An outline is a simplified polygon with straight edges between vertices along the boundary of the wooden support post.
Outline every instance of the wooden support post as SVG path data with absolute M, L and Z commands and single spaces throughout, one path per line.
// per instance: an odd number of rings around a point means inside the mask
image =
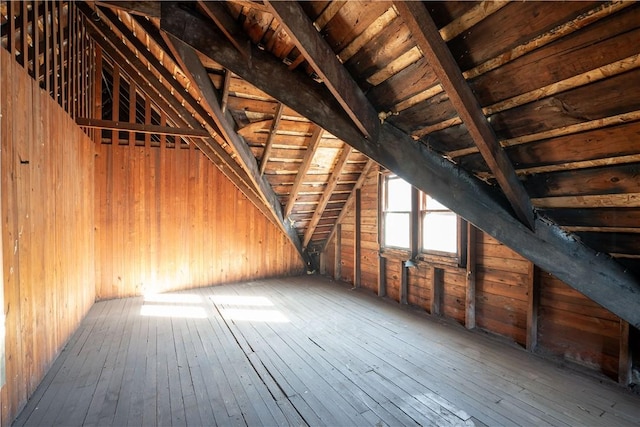
M 113 67 L 113 77 L 112 110 L 112 121 L 119 121 L 119 108 L 120 86 L 120 67 L 116 62 Z M 119 132 L 115 130 L 112 133 L 112 138 L 111 145 L 119 145 Z
M 102 119 L 102 50 L 100 46 L 96 46 L 95 53 L 94 79 L 93 86 L 94 92 L 93 107 L 93 111 L 90 117 L 98 119 Z M 94 141 L 97 145 L 101 143 L 102 135 L 102 130 L 95 130 L 94 137 Z
M 230 70 L 225 70 L 225 74 L 224 75 L 222 93 L 221 106 L 221 110 L 223 114 L 226 113 L 227 106 L 228 102 L 230 82 L 231 82 L 232 74 Z
M 35 81 L 39 86 L 40 74 L 40 30 L 38 20 L 39 22 L 39 14 L 40 8 L 39 1 L 33 1 L 33 21 L 32 25 L 33 37 L 33 76 Z
M 467 242 L 466 283 L 465 306 L 465 327 L 468 329 L 472 329 L 476 327 L 476 249 L 476 229 L 471 223 L 467 223 Z
M 152 114 L 151 101 L 148 96 L 146 97 L 145 98 L 145 125 L 151 125 Z M 151 134 L 148 133 L 144 135 L 144 140 L 145 148 L 148 148 L 147 149 L 151 147 Z
M 58 86 L 57 71 L 58 67 L 57 42 L 58 39 L 57 34 L 57 28 L 56 21 L 58 12 L 56 6 L 56 1 L 54 0 L 51 4 L 51 45 L 52 67 L 51 71 L 52 87 L 53 92 L 52 97 L 55 102 L 59 102 L 58 91 Z
M 408 304 L 408 272 L 409 268 L 406 266 L 405 261 L 401 261 L 401 277 L 400 300 L 400 304 Z
M 63 0 L 58 0 L 58 23 L 59 27 L 58 32 L 58 40 L 57 40 L 59 51 L 59 61 L 60 95 L 59 104 L 67 111 L 66 105 L 65 86 L 65 77 L 64 73 L 65 69 L 65 59 L 64 36 L 64 30 L 62 16 L 64 5 Z
M 361 287 L 361 189 L 357 189 L 355 195 L 355 206 L 354 249 L 354 287 Z
M 386 258 L 379 256 L 379 260 L 378 283 L 378 297 L 382 297 L 386 296 Z
M 44 87 L 46 92 L 50 95 L 50 89 L 51 87 L 50 76 L 51 69 L 50 64 L 51 56 L 50 51 L 51 29 L 49 22 L 49 16 L 50 12 L 49 7 L 49 1 L 44 0 L 44 5 L 43 24 L 44 32 L 44 50 L 43 54 L 44 64 Z
M 335 237 L 335 249 L 334 272 L 334 276 L 335 280 L 341 280 L 341 234 L 342 226 L 341 224 L 337 224 L 336 232 Z
M 419 250 L 420 239 L 419 232 L 420 228 L 419 224 L 421 219 L 420 218 L 420 197 L 419 190 L 415 187 L 411 186 L 411 207 L 410 230 L 410 250 L 411 254 L 410 259 L 414 262 Z
M 326 254 L 324 251 L 319 253 L 319 273 L 322 275 L 326 275 Z
M 28 1 L 22 1 L 21 20 L 21 46 L 21 62 L 27 73 L 29 73 L 29 57 L 28 50 L 29 52 L 28 35 L 27 33 L 28 29 Z
M 442 310 L 444 287 L 444 270 L 439 268 L 433 267 L 432 271 L 431 302 L 431 314 L 437 316 L 443 315 Z
M 7 14 L 9 27 L 9 31 L 7 35 L 7 47 L 11 55 L 12 60 L 15 60 L 15 38 L 16 34 L 15 21 L 15 14 L 14 9 L 17 5 L 10 1 L 7 4 Z
M 526 349 L 531 352 L 535 351 L 537 346 L 538 324 L 538 311 L 540 294 L 538 269 L 536 268 L 535 264 L 530 263 L 528 277 L 528 300 L 527 319 L 526 342 Z
M 136 123 L 136 87 L 134 82 L 130 82 L 129 91 L 129 123 Z M 137 136 L 135 132 L 129 132 L 129 146 L 135 146 Z
M 632 357 L 630 343 L 630 324 L 620 318 L 620 333 L 619 356 L 618 381 L 621 385 L 626 386 L 630 384 L 632 379 Z

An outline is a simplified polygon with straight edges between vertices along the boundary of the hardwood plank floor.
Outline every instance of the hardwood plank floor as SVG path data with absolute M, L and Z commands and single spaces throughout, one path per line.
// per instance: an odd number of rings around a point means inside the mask
M 567 425 L 612 426 L 638 425 L 640 418 L 640 398 L 606 379 L 562 367 L 528 353 L 514 345 L 430 317 L 322 277 L 306 276 L 266 280 L 96 303 L 13 425 L 17 426 L 78 425 L 220 426 L 269 425 Z

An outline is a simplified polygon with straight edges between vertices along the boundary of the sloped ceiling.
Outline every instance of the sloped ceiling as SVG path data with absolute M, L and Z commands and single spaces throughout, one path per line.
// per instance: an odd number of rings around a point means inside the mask
M 213 160 L 227 169 L 241 190 L 286 232 L 309 264 L 309 254 L 322 249 L 349 197 L 361 183 L 362 172 L 375 161 L 430 194 L 477 226 L 631 323 L 640 327 L 640 243 L 640 49 L 640 5 L 629 2 L 358 2 L 354 1 L 268 2 L 231 1 L 227 2 L 88 2 L 78 6 L 86 16 L 96 42 L 118 63 L 154 95 L 162 97 L 177 126 L 208 131 L 209 137 L 191 139 Z

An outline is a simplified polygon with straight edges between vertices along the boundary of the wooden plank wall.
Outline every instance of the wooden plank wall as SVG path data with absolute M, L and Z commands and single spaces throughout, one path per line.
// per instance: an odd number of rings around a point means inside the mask
M 469 326 L 508 338 L 531 351 L 562 358 L 601 372 L 615 379 L 630 366 L 620 355 L 635 343 L 628 341 L 636 335 L 627 333 L 620 319 L 548 274 L 538 270 L 533 264 L 486 234 L 475 230 L 475 264 L 467 269 L 437 259 L 433 261 L 419 260 L 416 268 L 406 269 L 406 302 L 429 313 L 447 318 L 464 326 L 468 314 L 476 323 Z M 384 284 L 386 297 L 402 304 L 403 262 L 409 254 L 391 250 L 384 251 L 384 268 L 379 269 L 379 262 L 370 262 L 378 256 L 378 166 L 371 171 L 361 190 L 362 266 L 362 286 L 378 294 L 378 283 Z M 334 277 L 336 265 L 334 259 L 337 250 L 340 254 L 341 279 L 353 284 L 353 231 L 355 227 L 355 204 L 350 204 L 351 211 L 345 215 L 341 224 L 342 238 L 340 246 L 336 246 L 335 235 L 325 248 L 326 275 Z M 465 303 L 469 285 L 475 287 L 475 311 L 467 313 Z M 467 271 L 473 272 L 474 281 L 467 283 Z
M 94 188 L 93 184 L 94 144 L 55 101 L 31 79 L 24 68 L 4 49 L 0 49 L 2 77 L 1 81 L 2 207 L 4 291 L 4 313 L 6 317 L 6 382 L 1 391 L 1 425 L 8 425 L 35 389 L 54 359 L 94 302 Z
M 98 300 L 217 284 L 266 277 L 299 274 L 305 268 L 299 256 L 284 234 L 259 211 L 199 150 L 179 144 L 168 147 L 165 140 L 159 148 L 127 145 L 98 144 L 95 173 L 96 185 L 96 281 Z
M 538 343 L 541 349 L 555 355 L 559 355 L 595 369 L 601 370 L 611 377 L 618 377 L 618 356 L 620 345 L 620 319 L 548 273 L 542 273 L 541 278 L 541 288 L 538 333 Z

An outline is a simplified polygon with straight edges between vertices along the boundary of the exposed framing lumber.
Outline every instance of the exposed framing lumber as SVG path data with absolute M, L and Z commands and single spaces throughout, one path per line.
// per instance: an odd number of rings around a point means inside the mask
M 474 329 L 476 326 L 476 297 L 477 245 L 477 238 L 476 229 L 471 223 L 467 223 L 467 255 L 466 278 L 465 307 L 465 327 L 468 329 Z
M 173 49 L 175 55 L 179 60 L 183 69 L 193 84 L 197 86 L 212 114 L 212 117 L 224 138 L 233 148 L 238 155 L 240 164 L 257 190 L 259 196 L 264 199 L 276 222 L 284 232 L 297 250 L 307 266 L 311 269 L 311 259 L 301 244 L 297 232 L 290 222 L 285 221 L 280 203 L 272 187 L 263 175 L 263 168 L 258 169 L 257 163 L 248 145 L 235 131 L 230 121 L 222 111 L 215 88 L 196 52 L 193 48 L 167 33 L 165 40 L 166 44 Z M 272 134 L 274 137 L 285 105 L 280 104 L 272 125 Z
M 334 280 L 341 280 L 341 240 L 342 234 L 341 232 L 342 228 L 341 224 L 337 224 L 335 236 L 334 267 Z
M 178 37 L 266 93 L 313 121 L 326 130 L 436 199 L 488 234 L 636 327 L 640 327 L 640 283 L 619 264 L 613 260 L 601 256 L 549 221 L 542 218 L 535 218 L 535 232 L 514 218 L 502 199 L 486 184 L 387 123 L 381 125 L 377 144 L 371 144 L 345 116 L 325 89 L 294 73 L 284 74 L 286 67 L 280 61 L 264 52 L 252 50 L 252 68 L 247 68 L 241 55 L 200 17 L 177 8 L 173 5 L 163 3 L 161 25 L 164 30 Z
M 343 170 L 352 151 L 352 147 L 345 144 L 340 155 L 328 180 L 324 191 L 316 207 L 308 227 L 304 235 L 303 246 L 307 247 L 310 241 L 329 201 L 338 182 Z
M 260 175 L 263 175 L 271 153 L 274 139 L 281 119 L 284 108 L 284 106 L 282 103 L 278 103 L 270 129 L 269 134 L 263 152 L 260 163 Z
M 526 349 L 532 352 L 536 350 L 538 342 L 538 315 L 540 296 L 540 291 L 539 270 L 533 263 L 529 263 L 528 282 L 527 284 L 528 288 L 527 295 L 528 293 L 527 319 L 526 330 Z
M 198 3 L 206 14 L 215 23 L 225 36 L 243 56 L 249 60 L 250 58 L 249 41 L 239 37 L 244 34 L 240 27 L 234 19 L 229 14 L 224 3 L 217 1 L 206 1 L 198 0 Z
M 211 136 L 206 130 L 174 128 L 167 126 L 126 122 L 119 121 L 105 120 L 77 117 L 76 124 L 83 127 L 96 129 L 117 130 L 142 133 L 147 134 L 159 134 L 186 137 L 195 137 L 206 138 Z
M 335 224 L 333 228 L 327 238 L 327 242 L 325 242 L 325 246 L 322 251 L 326 250 L 326 246 L 331 239 L 334 234 L 336 230 L 337 225 L 341 223 L 349 210 L 355 199 L 356 190 L 360 189 L 363 185 L 371 168 L 372 168 L 375 163 L 373 160 L 369 159 L 363 168 L 361 173 L 349 196 L 336 220 Z
M 278 199 L 268 182 L 257 174 L 257 164 L 247 145 L 239 137 L 221 112 L 212 83 L 195 52 L 180 41 L 179 46 L 173 45 L 187 60 L 189 73 L 205 98 L 212 114 L 210 118 L 205 109 L 191 97 L 183 95 L 183 99 L 200 115 L 208 132 L 214 137 L 196 141 L 197 145 L 213 160 L 212 156 L 218 157 L 222 163 L 215 163 L 224 171 L 229 168 L 246 185 L 238 187 L 256 195 L 263 201 L 259 207 L 271 220 L 283 230 L 299 253 L 306 266 L 312 261 L 303 249 L 296 231 L 290 224 L 284 220 Z M 162 65 L 156 64 L 157 60 L 129 31 L 112 13 L 104 11 L 105 17 L 124 34 L 132 45 L 163 75 L 168 83 L 179 86 L 170 75 L 164 76 L 169 72 Z M 132 53 L 127 61 L 139 73 L 148 76 L 144 79 L 166 100 L 173 99 L 173 94 L 164 85 L 154 78 L 141 61 Z M 113 49 L 118 46 L 117 37 L 104 22 L 91 21 L 93 28 L 108 40 Z M 200 125 L 184 106 L 172 104 L 178 115 L 196 130 Z M 241 165 L 214 139 L 224 137 L 223 144 L 230 143 L 239 157 Z M 90 18 L 90 8 L 83 4 L 80 10 Z M 177 93 L 185 92 L 180 87 L 172 86 Z M 255 204 L 257 199 L 250 198 Z M 214 123 L 210 123 L 209 119 L 214 119 Z
M 437 316 L 443 316 L 444 279 L 444 270 L 440 268 L 436 267 L 432 267 L 432 280 L 430 292 L 431 299 L 430 308 L 430 314 Z
M 99 5 L 121 10 L 128 13 L 152 18 L 160 18 L 160 1 L 123 1 L 119 0 L 115 1 L 109 1 L 104 0 L 94 2 Z
M 304 157 L 302 162 L 298 169 L 298 172 L 294 181 L 292 188 L 289 193 L 289 198 L 284 210 L 284 217 L 288 218 L 292 211 L 298 195 L 300 187 L 311 165 L 314 156 L 322 138 L 324 131 L 321 127 L 314 125 L 314 129 L 310 139 L 309 144 L 306 149 Z
M 395 262 L 400 262 L 401 270 L 401 280 L 399 294 L 399 303 L 404 305 L 408 304 L 409 291 L 408 278 L 409 272 L 409 268 L 406 264 L 406 261 L 402 260 L 403 261 L 392 260 Z
M 301 7 L 297 2 L 268 1 L 267 4 L 272 13 L 280 22 L 305 58 L 322 79 L 327 87 L 363 134 L 371 141 L 376 140 L 380 123 L 375 110 L 350 74 L 342 65 L 330 47 L 318 32 Z
M 435 24 L 422 3 L 412 3 L 399 1 L 394 4 L 400 15 L 413 34 L 417 44 L 435 73 L 453 105 L 467 128 L 485 161 L 493 173 L 519 219 L 530 228 L 534 228 L 534 219 L 533 208 L 524 187 L 518 178 L 512 165 L 483 113 L 479 103 L 463 76 L 461 71 L 447 46 L 441 37 Z
M 629 323 L 623 320 L 620 320 L 620 337 L 619 352 L 618 381 L 620 385 L 627 386 L 631 383 L 632 377 L 632 366 L 633 362 L 630 344 L 630 327 Z
M 379 254 L 378 260 L 379 264 L 378 269 L 378 287 L 377 294 L 380 298 L 386 296 L 386 258 L 380 255 Z

